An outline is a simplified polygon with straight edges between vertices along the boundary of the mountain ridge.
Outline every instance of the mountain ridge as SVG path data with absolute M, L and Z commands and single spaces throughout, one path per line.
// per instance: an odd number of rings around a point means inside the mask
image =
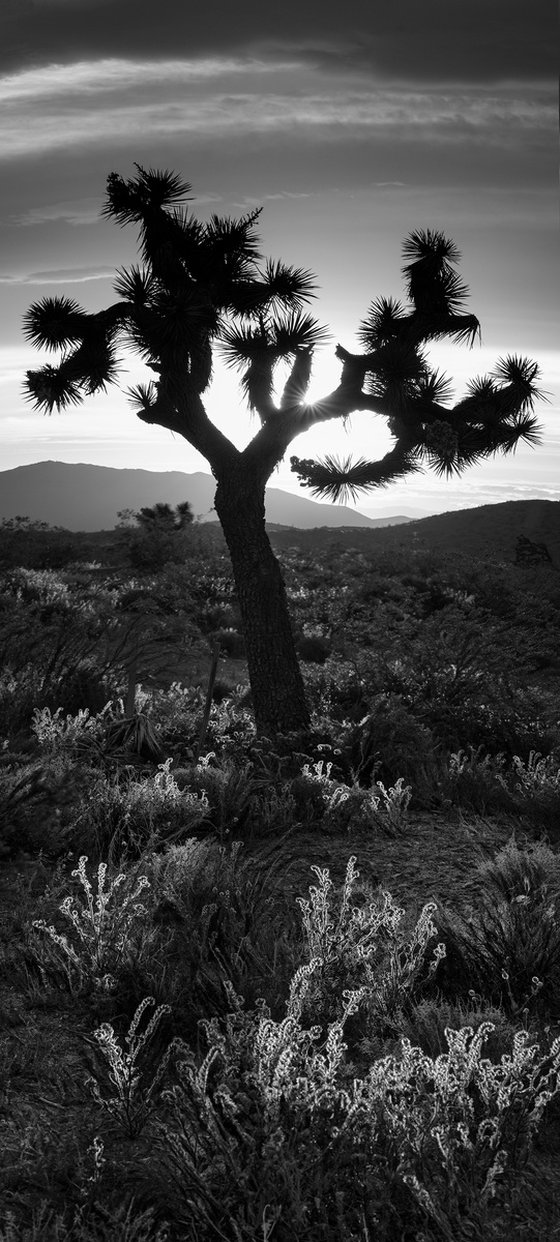
M 179 471 L 159 472 L 76 463 L 45 461 L 0 472 L 0 520 L 20 515 L 75 531 L 111 530 L 117 524 L 119 511 L 129 508 L 136 510 L 162 501 L 175 505 L 188 499 L 195 515 L 205 522 L 218 519 L 212 517 L 215 480 L 203 472 L 186 473 Z M 381 526 L 406 523 L 412 519 L 404 515 L 374 519 L 345 506 L 323 504 L 269 486 L 266 495 L 266 517 L 268 523 L 303 529 L 322 526 L 375 528 Z

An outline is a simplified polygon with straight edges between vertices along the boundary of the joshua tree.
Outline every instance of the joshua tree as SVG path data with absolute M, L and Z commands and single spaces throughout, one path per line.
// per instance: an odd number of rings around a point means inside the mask
M 155 572 L 168 562 L 182 563 L 193 541 L 189 536 L 193 521 L 193 514 L 189 502 L 185 501 L 177 505 L 175 509 L 168 503 L 160 502 L 151 507 L 145 507 L 136 512 L 127 509 L 118 513 L 121 520 L 120 531 L 133 567 Z M 130 526 L 131 519 L 135 522 L 136 526 Z
M 154 380 L 127 392 L 139 419 L 177 432 L 207 459 L 216 481 L 215 506 L 229 548 L 244 630 L 257 729 L 264 733 L 303 731 L 310 725 L 304 687 L 296 655 L 282 574 L 265 531 L 265 485 L 294 438 L 314 426 L 366 410 L 386 418 L 395 443 L 389 452 L 378 461 L 291 460 L 292 469 L 313 494 L 335 500 L 390 483 L 426 466 L 448 477 L 499 451 L 510 453 L 519 440 L 538 443 L 538 428 L 531 410 L 538 393 L 536 363 L 515 356 L 501 359 L 492 376 L 473 380 L 464 399 L 449 406 L 449 380 L 429 367 L 422 345 L 445 338 L 472 345 L 480 331 L 477 318 L 462 311 L 468 291 L 453 269 L 460 256 L 454 244 L 438 231 L 416 231 L 404 242 L 404 272 L 410 308 L 385 297 L 374 301 L 359 328 L 361 355 L 336 347 L 341 366 L 339 386 L 319 401 L 306 403 L 314 349 L 328 334 L 304 308 L 315 292 L 310 272 L 261 257 L 256 229 L 260 209 L 236 219 L 214 217 L 201 223 L 186 205 L 191 187 L 175 174 L 136 166 L 136 177 L 126 180 L 114 172 L 109 177 L 103 214 L 121 224 L 138 226 L 142 265 L 117 272 L 115 304 L 91 314 L 66 297 L 46 298 L 32 306 L 25 317 L 25 335 L 35 346 L 62 351 L 58 364 L 27 373 L 26 392 L 36 409 L 62 410 L 118 380 L 118 346 L 132 347 L 154 372 Z M 243 394 L 261 424 L 245 450 L 238 450 L 208 417 L 202 397 L 211 382 L 214 350 L 240 371 Z M 283 390 L 276 396 L 275 377 L 280 363 L 290 366 Z
M 158 503 L 151 507 L 141 508 L 134 516 L 140 528 L 147 533 L 151 534 L 155 531 L 167 534 L 184 531 L 193 521 L 193 515 L 191 506 L 187 500 L 178 504 L 175 509 L 169 504 L 165 502 Z

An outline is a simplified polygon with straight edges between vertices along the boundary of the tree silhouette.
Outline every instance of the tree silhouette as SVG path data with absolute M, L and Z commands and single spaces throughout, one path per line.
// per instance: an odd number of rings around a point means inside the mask
M 168 502 L 160 502 L 151 507 L 143 507 L 139 511 L 127 510 L 120 511 L 118 515 L 121 519 L 119 526 L 123 543 L 134 568 L 155 572 L 169 562 L 184 563 L 188 550 L 195 545 L 191 534 L 194 517 L 190 503 L 185 501 L 180 503 L 174 509 Z
M 134 514 L 135 519 L 141 529 L 148 534 L 159 533 L 170 534 L 182 532 L 193 523 L 193 515 L 191 506 L 188 501 L 180 502 L 174 509 L 168 502 L 160 502 L 150 507 L 144 507 Z
M 499 451 L 511 453 L 520 439 L 536 445 L 539 431 L 532 410 L 538 396 L 536 364 L 519 356 L 500 359 L 492 376 L 473 380 L 464 399 L 450 407 L 448 379 L 430 367 L 421 346 L 444 338 L 472 345 L 481 329 L 475 316 L 463 313 L 467 291 L 454 270 L 460 253 L 442 233 L 430 230 L 413 232 L 404 243 L 405 277 L 411 310 L 392 299 L 378 298 L 360 325 L 361 355 L 336 347 L 341 369 L 339 386 L 319 401 L 306 403 L 314 349 L 326 339 L 326 332 L 305 309 L 316 288 L 310 272 L 262 257 L 256 230 L 260 209 L 236 219 L 217 217 L 201 223 L 187 208 L 191 186 L 174 173 L 135 166 L 136 176 L 128 180 L 113 172 L 108 178 L 104 215 L 122 225 L 138 227 L 141 266 L 119 271 L 114 285 L 118 300 L 105 310 L 88 314 L 67 297 L 46 298 L 30 307 L 24 322 L 25 336 L 37 347 L 62 351 L 59 362 L 27 373 L 26 392 L 36 409 L 60 411 L 118 381 L 118 346 L 132 347 L 154 372 L 154 380 L 128 392 L 137 417 L 181 435 L 207 459 L 216 481 L 215 507 L 229 548 L 242 618 L 257 729 L 263 734 L 307 729 L 309 714 L 295 649 L 282 574 L 265 531 L 265 485 L 294 438 L 314 426 L 364 410 L 386 417 L 395 444 L 380 460 L 291 460 L 293 471 L 314 494 L 336 500 L 392 482 L 426 466 L 448 477 Z M 245 450 L 238 450 L 208 417 L 202 397 L 211 382 L 214 351 L 240 372 L 243 394 L 261 424 Z M 289 376 L 278 398 L 275 391 L 277 368 L 288 362 Z

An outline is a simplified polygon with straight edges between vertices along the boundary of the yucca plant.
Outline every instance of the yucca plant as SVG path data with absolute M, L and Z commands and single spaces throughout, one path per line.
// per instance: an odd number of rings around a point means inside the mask
M 133 715 L 117 720 L 108 727 L 103 748 L 105 755 L 126 755 L 131 754 L 145 761 L 160 763 L 163 759 L 163 752 L 150 718 L 141 712 L 135 712 Z

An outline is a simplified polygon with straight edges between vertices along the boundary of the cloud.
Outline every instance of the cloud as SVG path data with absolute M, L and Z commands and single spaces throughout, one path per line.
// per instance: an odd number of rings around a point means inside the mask
M 136 61 L 104 60 L 21 71 L 0 82 L 0 101 L 4 104 L 2 159 L 127 144 L 133 141 L 179 140 L 229 142 L 259 136 L 283 135 L 294 147 L 310 139 L 326 144 L 368 140 L 491 147 L 501 152 L 538 150 L 557 122 L 552 94 L 545 88 L 525 90 L 517 86 L 453 90 L 438 88 L 410 89 L 330 77 L 322 71 L 309 72 L 301 63 L 278 59 L 274 61 L 218 59 L 203 61 L 186 60 Z
M 365 5 L 363 0 L 345 0 L 344 7 L 324 4 L 324 0 L 283 0 L 282 5 L 264 5 L 258 0 L 245 0 L 239 6 L 211 0 L 199 5 L 178 4 L 171 0 L 123 0 L 6 0 L 0 58 L 7 67 L 110 56 L 159 58 L 180 53 L 194 56 L 286 48 L 299 49 L 308 62 L 327 66 L 330 73 L 347 72 L 349 67 L 401 80 L 432 81 L 502 81 L 506 79 L 539 80 L 556 77 L 556 17 L 549 0 L 495 0 L 469 0 L 469 4 L 442 5 L 441 0 L 392 0 L 391 5 Z
M 116 91 L 122 93 L 131 89 L 169 88 L 174 85 L 209 83 L 214 79 L 244 76 L 256 77 L 301 66 L 302 61 L 280 60 L 265 61 L 254 58 L 213 57 L 196 59 L 157 59 L 141 60 L 116 58 L 76 61 L 68 63 L 56 61 L 46 66 L 24 69 L 0 78 L 0 102 L 6 104 L 28 100 L 71 97 L 89 97 Z
M 76 226 L 87 225 L 100 222 L 101 199 L 92 197 L 63 202 L 47 204 L 30 208 L 14 217 L 16 223 L 25 226 L 32 226 L 60 221 Z
M 25 274 L 11 275 L 0 274 L 0 284 L 18 284 L 43 285 L 49 283 L 81 283 L 108 278 L 115 279 L 115 269 L 107 266 L 97 267 L 46 269 Z

